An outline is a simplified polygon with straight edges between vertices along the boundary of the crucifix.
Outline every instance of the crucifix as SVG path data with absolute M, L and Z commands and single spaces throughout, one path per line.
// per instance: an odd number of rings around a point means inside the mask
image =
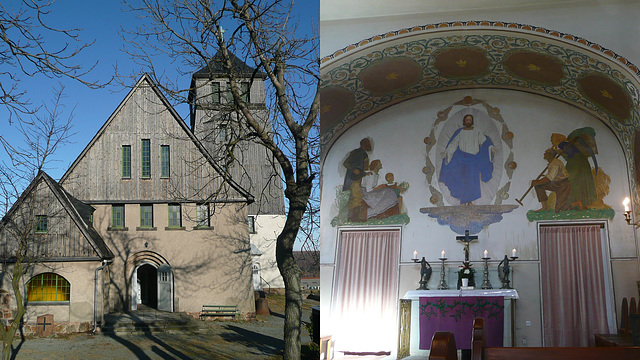
M 470 236 L 469 234 L 469 230 L 465 230 L 465 235 L 463 236 L 457 236 L 455 240 L 460 241 L 464 243 L 465 262 L 469 262 L 469 244 L 471 241 L 478 240 L 478 236 Z

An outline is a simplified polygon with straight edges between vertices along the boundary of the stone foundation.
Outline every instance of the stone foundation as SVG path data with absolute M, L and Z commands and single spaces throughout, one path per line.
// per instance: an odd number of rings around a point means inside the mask
M 74 322 L 72 323 L 54 323 L 53 334 L 67 334 L 89 332 L 93 330 L 92 322 Z M 36 324 L 23 324 L 23 331 L 25 336 L 36 336 Z M 20 332 L 18 330 L 16 336 L 19 336 Z

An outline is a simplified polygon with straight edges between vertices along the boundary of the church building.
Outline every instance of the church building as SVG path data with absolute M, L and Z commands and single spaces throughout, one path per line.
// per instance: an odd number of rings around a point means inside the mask
M 279 287 L 274 247 L 277 225 L 270 224 L 261 209 L 269 206 L 268 216 L 279 218 L 284 216 L 282 187 L 272 187 L 271 197 L 280 201 L 255 207 L 253 194 L 235 180 L 234 169 L 216 159 L 213 145 L 195 134 L 202 134 L 206 122 L 200 112 L 212 107 L 214 85 L 207 78 L 192 100 L 192 129 L 188 127 L 148 75 L 143 75 L 58 182 L 41 171 L 0 223 L 4 272 L 1 285 L 5 317 L 17 308 L 11 290 L 11 276 L 17 248 L 23 243 L 29 244 L 22 283 L 27 312 L 24 319 L 28 331 L 34 329 L 38 315 L 52 314 L 56 332 L 88 331 L 107 313 L 137 310 L 142 306 L 170 312 L 179 311 L 197 315 L 204 305 L 236 305 L 241 316 L 250 316 L 255 312 L 254 289 L 263 286 Z M 263 78 L 246 87 L 256 111 L 266 112 Z M 272 165 L 252 147 L 251 160 L 241 164 L 249 168 L 271 169 Z M 247 180 L 242 181 L 255 192 L 267 183 L 252 184 Z M 214 94 L 220 95 L 225 86 L 219 84 Z M 230 98 L 225 94 L 221 103 L 228 104 Z M 202 81 L 197 72 L 193 77 L 194 81 Z M 255 278 L 256 263 L 259 267 L 257 282 Z M 212 126 L 218 130 L 221 124 L 214 122 Z M 255 171 L 241 175 L 254 176 Z M 197 95 L 204 88 L 207 94 Z
M 617 333 L 623 298 L 639 298 L 640 270 L 639 254 L 640 158 L 640 50 L 633 39 L 640 35 L 640 3 L 627 1 L 492 1 L 403 2 L 322 0 L 321 5 L 321 230 L 321 331 L 336 359 L 346 354 L 384 353 L 391 359 L 428 354 L 432 332 L 462 325 L 470 329 L 474 315 L 494 321 L 496 346 L 593 346 L 594 334 Z M 468 339 L 455 334 L 459 349 L 469 349 Z

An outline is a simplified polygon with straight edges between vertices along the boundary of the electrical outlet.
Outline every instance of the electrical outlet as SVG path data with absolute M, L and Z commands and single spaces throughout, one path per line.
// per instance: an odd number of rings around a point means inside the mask
M 522 339 L 522 345 L 527 345 L 527 339 L 528 338 L 524 337 Z
M 531 321 L 527 321 L 529 320 L 525 321 L 525 325 L 528 327 L 532 326 L 531 325 Z

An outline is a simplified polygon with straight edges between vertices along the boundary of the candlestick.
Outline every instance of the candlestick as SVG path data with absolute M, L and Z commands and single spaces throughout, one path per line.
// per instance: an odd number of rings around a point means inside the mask
M 444 256 L 445 251 L 442 251 L 442 257 L 440 258 L 441 262 L 441 275 L 440 282 L 437 288 L 439 290 L 448 290 L 449 288 L 447 282 L 446 284 L 445 275 L 445 262 L 446 258 Z
M 487 257 L 488 253 L 485 249 L 485 255 L 482 259 L 484 260 L 483 281 L 482 286 L 481 284 L 481 289 L 491 289 L 493 288 L 489 280 L 489 276 L 488 261 L 491 258 Z

